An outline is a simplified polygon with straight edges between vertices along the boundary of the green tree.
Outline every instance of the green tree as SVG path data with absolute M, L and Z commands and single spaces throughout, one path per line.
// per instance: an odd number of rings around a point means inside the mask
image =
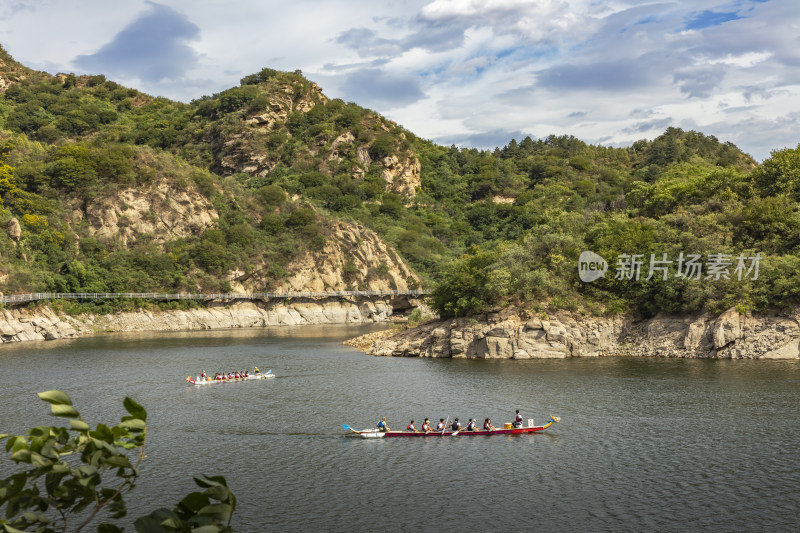
M 132 491 L 140 474 L 139 467 L 144 458 L 147 412 L 141 405 L 126 396 L 123 405 L 128 414 L 113 428 L 99 423 L 94 430 L 83 420 L 66 393 L 54 390 L 38 393 L 39 398 L 50 404 L 52 415 L 69 419 L 69 427 L 36 426 L 22 436 L 0 435 L 0 439 L 7 439 L 6 448 L 11 460 L 25 469 L 0 481 L 0 507 L 5 506 L 5 518 L 0 520 L 0 529 L 7 533 L 30 531 L 41 533 L 80 532 L 93 521 L 107 514 L 114 522 L 124 518 L 128 511 L 123 497 Z M 189 494 L 171 510 L 159 509 L 133 522 L 138 533 L 183 532 L 231 532 L 230 521 L 237 501 L 222 477 L 203 477 L 194 480 L 204 491 Z M 118 533 L 124 530 L 112 522 L 104 522 L 97 525 L 97 533 Z

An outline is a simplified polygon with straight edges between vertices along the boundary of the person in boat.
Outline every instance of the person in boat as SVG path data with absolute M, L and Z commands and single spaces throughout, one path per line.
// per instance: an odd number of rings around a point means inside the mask
M 249 377 L 249 372 L 247 369 L 244 373 L 244 377 L 247 378 Z
M 462 427 L 460 423 L 458 418 L 455 418 L 453 423 L 451 427 L 452 431 L 460 431 Z
M 259 374 L 260 372 L 260 371 L 257 366 L 256 368 L 255 366 L 254 370 L 254 374 Z
M 407 431 L 412 432 L 419 432 L 416 428 L 414 424 L 414 420 L 411 420 L 411 421 L 407 427 Z
M 382 417 L 380 421 L 379 421 L 377 425 L 378 431 L 382 432 L 386 432 L 390 430 L 386 422 L 386 417 Z
M 429 419 L 427 418 L 426 418 L 421 428 L 422 431 L 425 432 L 430 432 L 432 428 L 431 428 Z
M 444 431 L 445 427 L 445 419 L 440 419 L 440 422 L 437 424 L 436 429 L 438 431 Z
M 519 410 L 517 408 L 516 413 L 515 421 L 513 424 L 514 427 L 518 428 L 522 427 L 522 423 L 523 417 Z
M 206 375 L 205 371 L 203 370 L 200 376 L 205 382 Z
M 470 418 L 466 427 L 466 431 L 476 431 L 477 429 L 476 423 L 474 419 Z
M 484 430 L 491 431 L 497 429 L 491 424 L 491 420 L 488 418 L 486 418 L 484 423 L 483 428 Z

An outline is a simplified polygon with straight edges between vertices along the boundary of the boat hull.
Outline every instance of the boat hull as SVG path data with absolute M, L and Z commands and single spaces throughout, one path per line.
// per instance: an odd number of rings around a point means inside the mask
M 406 437 L 438 437 L 461 436 L 471 436 L 514 435 L 539 432 L 546 430 L 554 423 L 561 420 L 557 417 L 551 417 L 549 421 L 545 424 L 540 426 L 531 425 L 522 427 L 516 427 L 507 429 L 499 428 L 492 430 L 485 430 L 469 431 L 465 430 L 457 431 L 448 430 L 442 431 L 417 432 L 407 431 L 396 431 L 380 432 L 376 430 L 353 431 L 363 438 L 383 438 Z
M 225 383 L 237 382 L 255 380 L 271 379 L 276 377 L 275 374 L 269 373 L 263 373 L 265 374 L 251 375 L 245 378 L 240 378 L 224 379 L 214 380 L 198 381 L 188 378 L 186 379 L 187 383 L 197 386 Z

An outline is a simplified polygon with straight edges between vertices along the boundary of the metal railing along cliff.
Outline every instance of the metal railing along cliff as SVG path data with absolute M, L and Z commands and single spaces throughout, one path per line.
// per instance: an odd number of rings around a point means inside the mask
M 431 292 L 426 290 L 408 290 L 404 291 L 390 290 L 369 290 L 365 291 L 335 291 L 321 292 L 299 291 L 274 292 L 234 293 L 213 293 L 209 294 L 193 293 L 176 293 L 172 294 L 164 293 L 36 293 L 4 296 L 0 298 L 1 303 L 20 303 L 45 300 L 70 299 L 87 300 L 138 299 L 167 300 L 259 300 L 301 298 L 316 298 L 362 296 L 424 296 Z

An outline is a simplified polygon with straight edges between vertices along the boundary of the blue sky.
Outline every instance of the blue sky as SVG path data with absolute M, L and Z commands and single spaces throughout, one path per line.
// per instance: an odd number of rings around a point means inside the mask
M 322 86 L 325 94 L 373 108 L 421 136 L 445 144 L 486 147 L 505 144 L 513 137 L 569 134 L 596 145 L 625 146 L 639 139 L 654 138 L 670 126 L 696 130 L 732 142 L 761 161 L 774 149 L 798 146 L 800 133 L 800 8 L 796 0 L 676 0 L 668 1 L 602 0 L 403 0 L 388 2 L 349 0 L 279 2 L 268 0 L 242 0 L 234 3 L 211 0 L 0 0 L 0 42 L 13 57 L 29 66 L 50 72 L 103 73 L 114 80 L 152 94 L 185 101 L 238 85 L 239 79 L 264 67 L 301 71 Z

